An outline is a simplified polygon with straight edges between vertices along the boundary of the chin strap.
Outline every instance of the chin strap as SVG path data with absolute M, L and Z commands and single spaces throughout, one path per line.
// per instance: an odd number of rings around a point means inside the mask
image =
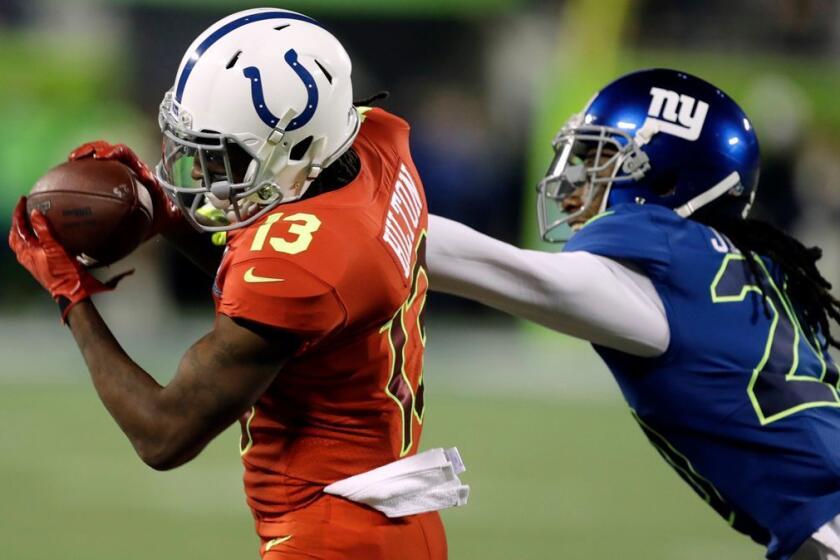
M 683 205 L 674 209 L 677 214 L 684 218 L 689 216 L 699 209 L 715 200 L 740 184 L 741 181 L 739 173 L 736 171 L 730 174 L 717 184 L 692 199 Z

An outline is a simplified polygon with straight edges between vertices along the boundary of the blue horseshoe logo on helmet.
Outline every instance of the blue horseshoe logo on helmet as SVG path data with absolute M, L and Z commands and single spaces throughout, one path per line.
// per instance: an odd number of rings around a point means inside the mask
M 298 54 L 294 49 L 290 49 L 284 54 L 284 59 L 301 80 L 306 88 L 307 94 L 307 101 L 305 109 L 292 120 L 285 128 L 285 132 L 296 130 L 307 124 L 312 118 L 317 108 L 319 97 L 317 85 L 312 75 L 298 60 Z M 257 113 L 262 121 L 270 127 L 275 128 L 280 120 L 268 109 L 264 96 L 260 71 L 257 67 L 251 66 L 243 70 L 244 76 L 250 80 L 252 100 Z

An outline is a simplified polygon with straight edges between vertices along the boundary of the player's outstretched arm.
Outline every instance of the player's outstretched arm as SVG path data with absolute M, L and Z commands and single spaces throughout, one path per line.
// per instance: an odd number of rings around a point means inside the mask
M 68 322 L 89 369 L 95 387 L 103 403 L 129 439 L 142 460 L 156 470 L 168 470 L 184 464 L 196 456 L 211 440 L 248 410 L 270 384 L 297 346 L 296 338 L 278 330 L 234 320 L 221 314 L 217 317 L 213 330 L 193 345 L 185 354 L 172 381 L 167 386 L 161 386 L 125 353 L 91 302 L 86 300 L 73 307 L 68 315 Z
M 430 215 L 427 257 L 431 289 L 471 299 L 500 310 L 535 322 L 560 332 L 631 354 L 648 357 L 660 355 L 666 350 L 670 339 L 670 330 L 662 302 L 649 279 L 642 274 L 613 260 L 583 252 L 551 253 L 521 249 L 479 233 L 457 222 Z

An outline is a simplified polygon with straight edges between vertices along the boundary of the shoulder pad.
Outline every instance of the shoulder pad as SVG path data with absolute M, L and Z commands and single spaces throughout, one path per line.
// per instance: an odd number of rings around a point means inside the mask
M 380 108 L 374 108 L 365 113 L 365 118 L 362 127 L 361 133 L 367 137 L 373 136 L 383 138 L 407 137 L 410 127 L 408 123 L 403 119 Z
M 565 246 L 564 251 L 583 251 L 614 259 L 640 264 L 646 269 L 650 266 L 666 266 L 671 262 L 672 251 L 669 240 L 669 233 L 683 225 L 684 220 L 668 208 L 657 206 L 643 206 L 632 204 L 623 204 L 592 218 L 581 230 L 574 235 Z
M 217 312 L 233 317 L 246 319 L 316 339 L 322 338 L 344 323 L 346 315 L 343 305 L 332 287 L 309 272 L 286 259 L 257 258 L 232 263 L 226 272 Z
M 276 262 L 278 266 L 292 266 L 311 275 L 330 287 L 336 286 L 346 272 L 351 256 L 346 233 L 342 235 L 342 224 L 335 222 L 341 218 L 339 213 L 319 207 L 317 197 L 285 206 L 280 206 L 260 222 L 249 227 L 238 236 L 231 250 L 231 261 L 234 266 L 239 263 L 262 261 L 268 266 Z

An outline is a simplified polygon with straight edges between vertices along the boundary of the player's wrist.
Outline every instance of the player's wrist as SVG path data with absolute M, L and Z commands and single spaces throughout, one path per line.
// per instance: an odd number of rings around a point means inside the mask
M 62 324 L 69 326 L 71 311 L 75 308 L 77 304 L 85 299 L 74 301 L 64 295 L 60 295 L 54 298 L 58 304 L 60 317 Z
M 56 266 L 52 272 L 51 279 L 43 284 L 57 302 L 62 313 L 62 320 L 66 322 L 66 318 L 69 310 L 78 304 L 89 299 L 95 294 L 114 290 L 121 279 L 133 273 L 133 269 L 122 273 L 104 282 L 99 280 L 78 262 L 69 258 L 65 261 L 70 263 L 70 267 Z
M 63 295 L 58 295 L 54 297 L 57 303 L 62 324 L 69 326 L 71 317 L 79 309 L 78 305 L 91 300 L 91 294 L 80 294 L 73 298 Z
M 81 277 L 75 278 L 69 275 L 62 279 L 56 279 L 59 280 L 46 288 L 50 291 L 51 296 L 57 302 L 59 309 L 62 323 L 67 324 L 68 317 L 71 310 L 80 302 L 90 298 L 90 294 L 83 287 L 84 283 Z
M 85 314 L 90 310 L 95 309 L 91 296 L 87 296 L 74 302 L 62 297 L 62 301 L 58 302 L 60 312 L 60 316 L 62 324 L 70 328 L 74 326 L 79 326 L 84 319 Z
M 67 324 L 67 318 L 70 310 L 73 305 L 70 299 L 64 296 L 59 296 L 55 298 L 59 308 L 59 313 L 63 324 Z

